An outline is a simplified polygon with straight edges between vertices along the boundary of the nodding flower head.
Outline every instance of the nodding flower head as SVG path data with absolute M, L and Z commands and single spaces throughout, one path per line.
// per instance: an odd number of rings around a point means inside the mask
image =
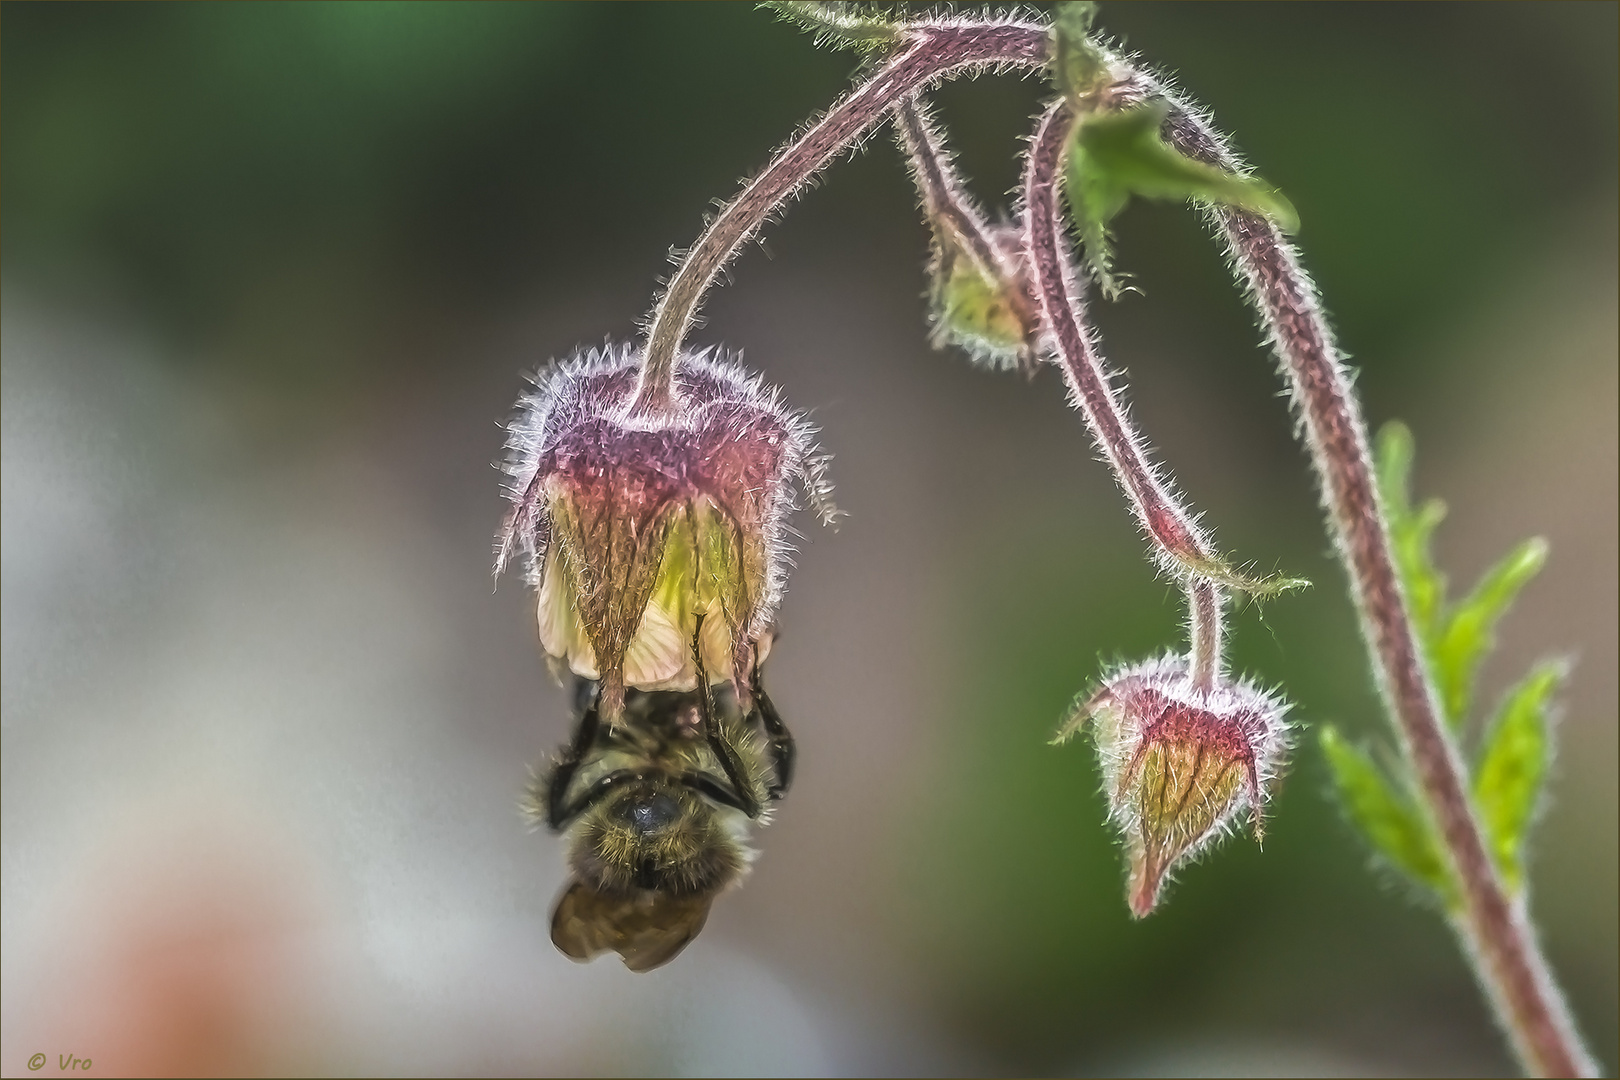
M 931 267 L 931 293 L 935 347 L 957 344 L 980 362 L 994 369 L 1014 368 L 1032 373 L 1041 344 L 1042 325 L 1018 229 L 1004 225 L 986 226 L 977 245 L 972 243 L 945 221 L 934 221 L 935 257 Z
M 811 426 L 730 356 L 703 351 L 682 353 L 676 370 L 677 406 L 663 416 L 630 416 L 640 368 L 639 348 L 611 346 L 584 352 L 537 375 L 507 429 L 506 494 L 511 506 L 496 541 L 496 573 L 518 554 L 538 595 L 539 634 L 544 649 L 580 676 L 602 680 L 604 713 L 616 718 L 626 689 L 695 689 L 700 661 L 708 678 L 731 682 L 747 696 L 755 643 L 769 628 L 789 570 L 788 520 L 800 487 L 826 522 L 835 515 Z
M 924 102 L 906 99 L 896 107 L 897 129 L 908 158 L 933 240 L 929 270 L 933 343 L 937 349 L 951 343 L 964 349 L 975 361 L 993 369 L 1017 368 L 1032 375 L 1042 344 L 1043 325 L 1020 229 L 1007 224 L 990 224 L 968 193 L 955 170 L 952 157 Z
M 1233 828 L 1240 814 L 1247 808 L 1257 841 L 1263 834 L 1263 805 L 1288 748 L 1287 706 L 1280 700 L 1246 683 L 1219 682 L 1207 691 L 1194 688 L 1185 657 L 1169 656 L 1120 669 L 1110 675 L 1060 732 L 1060 739 L 1072 734 L 1091 717 L 1113 821 L 1125 837 L 1129 866 L 1128 901 L 1137 918 L 1152 912 L 1170 872 Z

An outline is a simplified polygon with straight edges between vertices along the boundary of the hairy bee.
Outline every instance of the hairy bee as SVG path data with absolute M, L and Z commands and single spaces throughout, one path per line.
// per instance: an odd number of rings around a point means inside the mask
M 701 931 L 716 895 L 743 877 L 755 853 L 748 846 L 752 825 L 766 821 L 770 805 L 784 796 L 792 780 L 795 741 L 763 688 L 757 662 L 750 680 L 753 704 L 745 714 L 730 682 L 711 689 L 699 663 L 698 687 L 692 691 L 627 691 L 621 722 L 610 726 L 599 719 L 600 683 L 577 677 L 575 684 L 576 731 L 529 794 L 530 815 L 567 839 L 572 877 L 553 909 L 551 939 L 562 953 L 582 963 L 611 948 L 632 971 L 648 971 L 670 961 Z

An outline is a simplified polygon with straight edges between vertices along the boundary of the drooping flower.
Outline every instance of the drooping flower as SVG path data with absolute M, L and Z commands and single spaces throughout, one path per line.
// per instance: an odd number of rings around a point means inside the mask
M 1091 718 L 1112 819 L 1127 843 L 1129 906 L 1138 918 L 1152 912 L 1171 872 L 1232 829 L 1246 809 L 1257 841 L 1263 836 L 1263 806 L 1288 748 L 1287 704 L 1250 684 L 1222 680 L 1206 691 L 1194 687 L 1185 657 L 1172 655 L 1115 670 L 1058 733 L 1060 739 L 1069 737 Z
M 1032 375 L 1043 346 L 1041 312 L 1033 288 L 1021 231 L 1013 225 L 990 223 L 968 193 L 954 166 L 953 158 L 925 104 L 919 98 L 900 102 L 895 111 L 897 128 L 915 180 L 932 237 L 929 271 L 933 346 L 958 345 L 976 361 L 994 370 L 1014 368 Z
M 732 682 L 746 700 L 756 641 L 768 648 L 768 630 L 782 594 L 789 564 L 788 521 L 801 488 L 825 522 L 835 515 L 812 427 L 731 356 L 704 351 L 682 353 L 676 372 L 677 404 L 667 416 L 630 416 L 640 365 L 639 348 L 610 346 L 586 351 L 537 375 L 507 429 L 506 494 L 511 506 L 496 542 L 496 573 L 518 553 L 538 594 L 538 629 L 543 649 L 580 676 L 602 680 L 604 712 L 617 717 L 625 688 L 691 690 L 697 685 L 698 655 L 710 679 Z
M 991 368 L 1015 368 L 1032 373 L 1040 347 L 1041 324 L 1018 231 L 1011 226 L 986 226 L 974 244 L 947 222 L 934 222 L 934 258 L 930 267 L 935 347 L 954 343 Z

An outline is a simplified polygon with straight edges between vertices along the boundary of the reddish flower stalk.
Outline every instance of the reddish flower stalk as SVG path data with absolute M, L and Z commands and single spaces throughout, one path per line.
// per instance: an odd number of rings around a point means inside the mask
M 1047 27 L 1021 22 L 948 19 L 905 26 L 900 48 L 857 87 L 778 153 L 774 160 L 714 217 L 701 237 L 687 253 L 652 314 L 640 379 L 631 414 L 649 416 L 666 414 L 674 403 L 676 357 L 703 296 L 721 269 L 770 214 L 794 196 L 815 173 L 881 122 L 895 103 L 941 79 L 973 69 L 1011 65 L 1034 68 L 1046 63 L 1050 38 Z
M 950 228 L 965 255 L 983 276 L 1010 279 L 1016 275 L 1008 255 L 991 241 L 985 224 L 950 167 L 950 158 L 921 103 L 908 97 L 895 106 L 896 125 L 913 166 L 925 213 L 931 222 L 938 222 Z
M 1124 835 L 1129 869 L 1128 902 L 1135 917 L 1153 912 L 1170 873 L 1229 830 L 1247 808 L 1256 841 L 1262 838 L 1265 791 L 1280 769 L 1289 744 L 1285 703 L 1253 686 L 1228 680 L 1221 670 L 1224 598 L 1219 583 L 1199 571 L 1200 564 L 1219 566 L 1210 545 L 1148 465 L 1142 442 L 1124 415 L 1084 317 L 1075 274 L 1065 251 L 1059 205 L 1062 166 L 1075 120 L 1068 101 L 1059 101 L 1044 114 L 1029 151 L 1023 192 L 1026 246 L 1043 314 L 1072 395 L 1167 569 L 1181 578 L 1187 594 L 1190 649 L 1187 659 L 1172 656 L 1116 669 L 1058 733 L 1061 742 L 1091 718 L 1110 800 L 1110 817 Z
M 1490 855 L 1469 798 L 1457 752 L 1440 719 L 1437 702 L 1391 556 L 1386 516 L 1379 500 L 1362 417 L 1313 286 L 1289 244 L 1268 220 L 1242 211 L 1221 208 L 1213 213 L 1291 384 L 1293 401 L 1304 417 L 1307 439 L 1342 559 L 1348 571 L 1377 680 L 1457 876 L 1462 902 L 1452 918 L 1488 995 L 1521 1060 L 1538 1076 L 1596 1076 L 1597 1066 L 1583 1045 L 1537 940 L 1524 903 L 1509 897 Z M 1167 120 L 1164 136 L 1187 156 L 1229 168 L 1236 163 L 1221 139 L 1190 110 L 1177 105 Z M 1136 75 L 1142 94 L 1162 92 L 1149 76 Z
M 1378 497 L 1363 422 L 1313 291 L 1288 245 L 1267 221 L 1234 211 L 1219 217 L 1292 382 L 1293 397 L 1305 415 L 1308 440 L 1337 534 L 1337 548 L 1348 569 L 1380 688 L 1404 741 L 1427 806 L 1440 832 L 1461 886 L 1462 906 L 1455 923 L 1522 1060 L 1543 1076 L 1596 1076 L 1596 1067 L 1580 1043 L 1571 1018 L 1537 944 L 1524 904 L 1510 899 L 1493 862 L 1469 799 L 1455 748 L 1445 732 L 1390 553 L 1386 522 Z
M 1084 308 L 1074 284 L 1077 278 L 1063 249 L 1063 226 L 1058 205 L 1060 172 L 1075 117 L 1065 101 L 1052 106 L 1042 118 L 1029 153 L 1024 183 L 1024 229 L 1037 295 L 1074 403 L 1082 412 L 1166 572 L 1188 581 L 1193 650 L 1192 675 L 1200 685 L 1212 685 L 1218 674 L 1222 608 L 1218 587 L 1200 572 L 1200 568 L 1220 566 L 1214 550 L 1187 510 L 1179 505 L 1146 457 L 1141 438 L 1124 412 L 1084 319 Z
M 1222 679 L 1223 620 L 1224 598 L 1219 587 L 1212 582 L 1193 576 L 1188 583 L 1189 631 L 1192 686 L 1197 690 L 1209 693 Z

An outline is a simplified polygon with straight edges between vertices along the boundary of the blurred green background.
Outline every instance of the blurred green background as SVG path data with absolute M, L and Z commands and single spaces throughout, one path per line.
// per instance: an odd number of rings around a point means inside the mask
M 492 1071 L 1490 1074 L 1513 1068 L 1443 923 L 1377 874 L 1328 801 L 1312 723 L 1383 738 L 1364 655 L 1276 374 L 1201 222 L 1187 208 L 1138 203 L 1117 221 L 1119 262 L 1141 291 L 1095 313 L 1140 423 L 1226 550 L 1317 585 L 1235 618 L 1233 664 L 1285 689 L 1304 731 L 1262 851 L 1241 837 L 1184 872 L 1160 914 L 1132 923 L 1089 747 L 1044 745 L 1070 700 L 1110 658 L 1139 658 L 1177 643 L 1179 614 L 1050 370 L 1027 386 L 927 349 L 920 269 L 927 237 L 888 134 L 830 173 L 735 269 L 695 340 L 735 345 L 821 424 L 849 522 L 805 539 L 772 680 L 801 741 L 801 777 L 749 886 L 723 903 L 691 955 L 647 981 L 551 957 L 543 928 L 562 853 L 511 813 L 523 769 L 565 734 L 564 697 L 546 682 L 521 584 L 488 595 L 488 537 L 501 512 L 491 461 L 522 370 L 635 329 L 674 247 L 802 120 L 840 94 L 854 65 L 745 3 L 50 4 L 7 1 L 0 48 L 5 326 L 5 1048 L 8 1074 L 51 1031 L 116 1042 L 74 1011 L 106 977 L 120 930 L 51 983 L 47 956 L 105 914 L 87 899 L 130 798 L 173 833 L 181 864 L 210 799 L 254 803 L 319 910 L 316 960 L 280 975 L 306 1002 L 360 984 L 385 1020 L 328 1009 L 317 1039 L 292 1005 L 243 1004 L 257 1035 L 203 1045 L 185 1031 L 126 1070 Z M 1553 563 L 1522 600 L 1484 677 L 1487 701 L 1548 652 L 1575 658 L 1553 798 L 1542 823 L 1532 896 L 1553 961 L 1605 1069 L 1617 1068 L 1616 361 L 1617 4 L 1104 4 L 1098 22 L 1179 80 L 1301 212 L 1300 242 L 1354 363 L 1370 424 L 1404 418 L 1418 435 L 1418 491 L 1452 503 L 1438 552 L 1460 589 L 1519 537 L 1549 535 Z M 963 168 L 989 206 L 1014 185 L 1040 82 L 987 77 L 937 93 Z M 162 799 L 193 782 L 201 794 L 177 811 Z

